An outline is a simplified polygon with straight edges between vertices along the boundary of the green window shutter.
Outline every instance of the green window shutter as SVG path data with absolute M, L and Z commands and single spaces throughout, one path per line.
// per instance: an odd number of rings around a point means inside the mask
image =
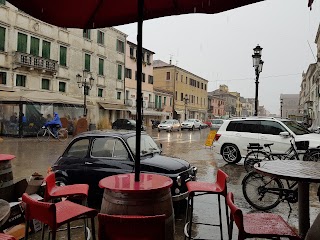
M 5 31 L 6 29 L 2 27 L 0 27 L 0 51 L 5 51 Z
M 118 65 L 118 79 L 121 80 L 122 80 L 122 65 Z
M 66 65 L 67 55 L 67 48 L 63 46 L 60 46 L 60 65 L 64 66 L 68 66 Z
M 27 52 L 27 35 L 20 33 L 18 33 L 18 37 L 17 50 L 18 52 L 25 53 Z
M 4 84 L 5 86 L 6 82 L 6 72 L 0 72 L 0 84 Z
M 64 82 L 59 82 L 59 92 L 66 92 L 66 83 Z
M 25 87 L 26 85 L 26 76 L 17 74 L 16 77 L 16 86 L 20 86 Z
M 159 96 L 155 95 L 155 108 L 158 108 L 158 97 Z
M 40 40 L 38 38 L 32 37 L 31 38 L 30 53 L 31 54 L 35 56 L 39 56 L 39 52 Z
M 97 43 L 102 44 L 104 44 L 104 32 L 98 30 L 97 33 Z
M 50 80 L 48 79 L 42 79 L 42 89 L 49 90 L 50 86 Z
M 166 97 L 164 97 L 163 100 L 163 105 L 166 105 Z
M 99 57 L 99 75 L 104 75 L 104 59 L 100 59 Z
M 50 51 L 51 43 L 43 40 L 42 45 L 42 57 L 45 58 L 50 59 Z
M 161 108 L 162 104 L 161 99 L 162 101 L 161 96 L 159 96 L 159 102 L 158 100 L 159 108 Z
M 0 0 L 0 4 L 1 4 L 5 5 L 6 0 Z
M 98 89 L 98 97 L 103 97 L 103 89 Z
M 90 91 L 89 86 L 84 86 L 84 93 L 85 95 L 89 95 L 89 89 Z
M 91 58 L 90 60 L 91 56 L 89 54 L 85 54 L 85 64 L 84 68 L 86 71 L 90 71 L 90 62 Z

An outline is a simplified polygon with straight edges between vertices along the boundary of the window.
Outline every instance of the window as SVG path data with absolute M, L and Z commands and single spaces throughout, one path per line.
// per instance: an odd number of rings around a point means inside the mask
M 175 93 L 175 100 L 177 100 L 177 90 Z
M 97 157 L 114 158 L 123 160 L 127 160 L 128 156 L 127 150 L 121 141 L 121 140 L 113 138 L 96 138 L 93 143 L 91 154 L 92 154 L 92 157 Z
M 153 95 L 149 94 L 149 98 L 148 99 L 150 103 L 152 99 L 152 96 Z
M 204 84 L 205 90 L 207 90 L 206 84 Z
M 149 84 L 153 84 L 153 76 L 149 75 L 148 78 L 148 82 Z
M 0 0 L 0 4 L 1 4 L 5 5 L 6 0 Z
M 134 48 L 132 47 L 130 47 L 130 57 L 133 58 L 134 58 Z
M 181 93 L 181 101 L 183 101 L 184 100 L 183 93 Z
M 145 82 L 145 73 L 142 73 L 142 82 Z
M 188 81 L 188 78 L 186 76 L 186 80 L 185 82 L 187 85 Z
M 146 53 L 142 52 L 142 61 L 145 62 L 145 54 Z
M 181 75 L 181 82 L 183 82 L 183 75 Z
M 201 83 L 201 89 L 203 89 L 203 83 Z
M 50 59 L 50 51 L 51 43 L 43 40 L 42 43 L 42 57 L 45 58 Z
M 178 79 L 178 73 L 177 71 L 175 80 L 177 81 Z
M 26 77 L 25 75 L 21 75 L 17 74 L 16 77 L 16 86 L 26 87 Z
M 89 86 L 84 86 L 84 95 L 88 96 L 89 94 L 90 89 Z
M 150 64 L 150 54 L 147 54 L 147 63 Z
M 0 84 L 6 84 L 6 72 L 0 72 Z
M 166 97 L 163 97 L 163 105 L 166 105 Z
M 132 70 L 127 68 L 125 70 L 125 77 L 131 79 L 132 79 Z
M 91 56 L 89 54 L 85 54 L 85 60 L 84 69 L 85 71 L 89 71 L 90 73 L 90 66 Z
M 172 98 L 170 96 L 170 106 L 172 106 Z
M 117 41 L 117 45 L 116 48 L 118 52 L 124 53 L 124 42 L 118 39 Z
M 101 75 L 104 75 L 104 59 L 99 58 L 99 73 L 97 74 Z
M 89 147 L 89 139 L 81 139 L 73 144 L 69 149 L 66 155 L 66 157 L 83 158 L 85 158 L 87 156 L 87 152 Z
M 122 80 L 122 65 L 118 64 L 118 75 L 117 73 L 118 77 L 117 76 L 118 80 Z
M 64 82 L 59 82 L 59 92 L 66 92 L 66 83 Z
M 104 32 L 103 32 L 99 30 L 97 32 L 97 43 L 100 44 L 104 45 Z
M 51 89 L 50 88 L 50 80 L 48 79 L 42 79 L 42 81 L 41 88 L 47 90 Z
M 87 39 L 91 39 L 91 30 L 89 29 L 84 29 L 83 32 L 83 37 Z
M 269 121 L 261 121 L 261 133 L 264 134 L 279 135 L 281 131 L 282 132 L 287 132 L 287 130 L 277 122 Z
M 251 121 L 232 121 L 228 124 L 227 131 L 245 132 L 254 133 L 260 133 L 261 125 L 260 121 L 252 120 L 254 121 L 249 120 Z
M 121 98 L 121 92 L 117 92 L 117 99 L 120 100 Z
M 0 27 L 0 51 L 5 51 L 5 35 L 6 29 L 2 27 Z M 1 1 L 0 3 L 1 5 Z
M 63 46 L 60 46 L 60 51 L 59 64 L 62 66 L 67 66 L 67 48 Z
M 30 54 L 35 56 L 39 56 L 39 52 L 40 40 L 38 38 L 32 37 L 31 36 L 30 50 Z
M 27 35 L 22 33 L 18 33 L 18 40 L 17 47 L 17 51 L 23 53 L 27 53 Z
M 103 97 L 103 89 L 99 88 L 98 91 L 98 97 Z
M 170 80 L 170 72 L 166 72 L 166 80 Z

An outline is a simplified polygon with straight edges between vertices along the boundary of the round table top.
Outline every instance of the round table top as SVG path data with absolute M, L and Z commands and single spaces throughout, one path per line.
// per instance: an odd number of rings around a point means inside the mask
M 135 176 L 133 172 L 129 174 L 122 174 L 110 176 L 103 179 L 99 181 L 99 187 L 119 192 L 142 192 L 156 190 L 166 189 L 171 187 L 173 183 L 172 179 L 168 177 L 156 174 L 152 174 L 140 173 L 140 182 L 135 182 Z
M 294 160 L 276 160 L 274 161 L 263 161 L 254 165 L 255 171 L 260 173 L 270 175 L 279 178 L 297 181 L 306 182 L 320 182 L 320 162 L 314 162 Z
M 7 220 L 10 214 L 10 204 L 6 201 L 2 199 L 0 199 L 0 226 L 2 226 Z
M 6 154 L 0 154 L 0 161 L 6 161 L 14 159 L 16 157 L 14 155 Z

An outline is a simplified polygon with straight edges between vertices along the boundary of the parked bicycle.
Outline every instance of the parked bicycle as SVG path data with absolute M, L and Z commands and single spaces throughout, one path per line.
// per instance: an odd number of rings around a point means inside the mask
M 260 144 L 253 144 L 249 145 L 249 151 L 245 159 L 244 165 L 246 170 L 249 172 L 244 178 L 242 182 L 242 189 L 244 197 L 250 205 L 260 210 L 269 210 L 277 206 L 281 201 L 287 201 L 291 212 L 292 209 L 290 203 L 296 203 L 298 200 L 298 185 L 296 181 L 282 180 L 269 176 L 265 176 L 253 171 L 253 165 L 262 161 L 274 160 L 278 159 L 283 160 L 283 159 L 292 160 L 316 161 L 320 160 L 320 148 L 309 148 L 309 141 L 297 141 L 292 137 L 290 141 L 290 148 L 284 153 L 273 153 L 271 149 L 272 144 L 265 144 L 263 148 Z
M 46 126 L 48 127 L 43 126 L 38 132 L 37 135 L 38 140 L 41 141 L 48 141 L 51 135 L 54 138 L 58 139 L 60 141 L 65 141 L 68 137 L 68 131 L 64 128 L 59 128 L 57 131 L 57 136 L 51 131 L 50 127 Z

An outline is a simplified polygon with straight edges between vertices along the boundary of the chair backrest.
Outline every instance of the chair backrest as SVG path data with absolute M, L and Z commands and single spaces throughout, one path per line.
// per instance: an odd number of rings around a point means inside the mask
M 35 219 L 48 225 L 52 228 L 51 229 L 55 228 L 56 218 L 56 208 L 54 203 L 40 202 L 36 200 L 31 198 L 26 192 L 22 196 L 22 200 L 25 204 L 25 219 L 29 221 L 30 220 Z
M 56 184 L 55 173 L 53 172 L 51 173 L 50 174 L 46 176 L 45 180 L 46 184 L 44 197 L 44 201 L 46 202 L 51 200 L 52 198 L 51 199 L 51 194 L 50 194 L 55 187 L 56 187 Z
M 13 236 L 2 233 L 0 233 L 0 240 L 15 240 L 17 239 L 13 237 Z
M 235 222 L 239 230 L 239 235 L 242 234 L 240 235 L 244 234 L 243 218 L 243 214 L 241 209 L 238 208 L 234 203 L 234 197 L 232 192 L 229 192 L 227 195 L 227 199 L 226 197 L 228 207 L 230 208 L 230 220 Z
M 227 194 L 227 182 L 226 184 L 228 176 L 225 172 L 220 169 L 218 169 L 217 176 L 217 178 L 216 183 L 220 186 L 224 193 L 223 195 L 226 196 Z
M 316 240 L 320 239 L 320 214 L 318 214 L 318 215 L 308 231 L 306 236 L 305 240 Z
M 99 228 L 99 240 L 165 240 L 165 215 L 146 216 L 122 215 L 114 215 L 102 214 L 98 214 Z

